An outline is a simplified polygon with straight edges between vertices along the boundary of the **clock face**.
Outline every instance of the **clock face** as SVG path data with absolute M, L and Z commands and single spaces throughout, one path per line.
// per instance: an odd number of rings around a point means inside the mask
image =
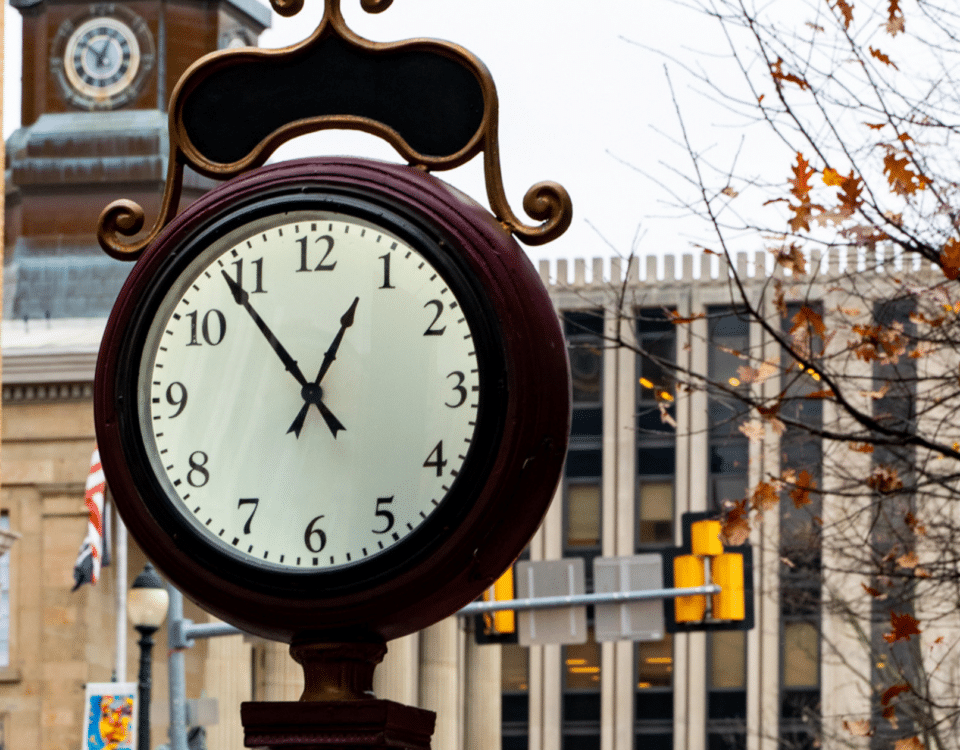
M 356 569 L 398 549 L 420 547 L 436 530 L 436 517 L 458 513 L 448 502 L 474 453 L 483 401 L 482 377 L 484 336 L 478 335 L 477 306 L 431 245 L 368 218 L 335 210 L 311 209 L 270 214 L 236 226 L 201 249 L 164 290 L 145 334 L 137 368 L 138 430 L 152 477 L 169 512 L 220 554 L 267 571 L 315 573 Z
M 95 99 L 107 99 L 114 96 L 132 84 L 140 68 L 141 54 L 136 34 L 128 25 L 113 17 L 94 17 L 80 24 L 68 38 L 64 51 L 64 72 L 71 86 L 81 95 Z

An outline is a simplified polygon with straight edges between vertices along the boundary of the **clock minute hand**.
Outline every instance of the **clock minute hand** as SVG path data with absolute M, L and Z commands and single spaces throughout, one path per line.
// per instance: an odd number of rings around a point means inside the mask
M 301 386 L 307 386 L 307 381 L 296 362 L 279 341 L 249 302 L 249 294 L 240 287 L 225 271 L 221 271 L 233 295 L 235 301 L 245 309 L 251 317 L 285 367 L 293 376 Z
M 344 334 L 347 328 L 353 325 L 356 308 L 360 297 L 356 297 L 350 307 L 340 319 L 341 326 L 332 343 L 325 354 L 322 364 L 314 383 L 318 386 L 335 359 Z M 305 399 L 305 403 L 298 413 L 290 427 L 288 433 L 292 432 L 298 437 L 303 427 L 309 408 L 310 403 L 315 403 L 335 438 L 339 429 L 345 429 L 322 402 L 322 390 L 315 401 Z

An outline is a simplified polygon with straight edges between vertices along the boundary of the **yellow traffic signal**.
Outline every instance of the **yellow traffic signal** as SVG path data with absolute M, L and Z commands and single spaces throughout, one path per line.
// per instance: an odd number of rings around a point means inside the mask
M 486 635 L 496 635 L 511 634 L 516 632 L 516 618 L 514 610 L 502 610 L 483 614 Z M 513 570 L 511 566 L 494 584 L 491 588 L 484 591 L 483 597 L 484 601 L 508 601 L 514 599 L 514 575 Z
M 691 554 L 702 556 L 715 556 L 723 554 L 723 545 L 720 538 L 721 532 L 721 522 L 717 520 L 702 520 L 691 524 Z
M 681 588 L 697 587 L 705 585 L 705 572 L 703 559 L 695 555 L 682 555 L 674 558 L 674 586 Z M 675 597 L 675 622 L 697 622 L 703 620 L 706 612 L 706 596 L 701 595 Z
M 722 620 L 741 620 L 745 619 L 744 566 L 743 555 L 736 553 L 724 553 L 712 558 L 712 582 L 721 587 L 721 592 L 712 596 L 712 614 L 715 619 Z

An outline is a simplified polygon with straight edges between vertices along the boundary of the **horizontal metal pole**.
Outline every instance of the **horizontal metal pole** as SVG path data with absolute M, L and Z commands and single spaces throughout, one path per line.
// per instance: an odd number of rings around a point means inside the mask
M 226 623 L 218 623 L 196 624 L 191 623 L 184 626 L 183 631 L 183 636 L 187 639 L 207 638 L 240 634 L 244 631 Z
M 583 594 L 563 596 L 556 596 L 496 601 L 474 602 L 459 610 L 458 616 L 469 616 L 490 612 L 509 610 L 517 611 L 597 604 L 606 604 L 655 599 L 673 598 L 683 596 L 715 594 L 721 592 L 721 587 L 713 584 L 696 587 L 655 589 L 637 591 Z

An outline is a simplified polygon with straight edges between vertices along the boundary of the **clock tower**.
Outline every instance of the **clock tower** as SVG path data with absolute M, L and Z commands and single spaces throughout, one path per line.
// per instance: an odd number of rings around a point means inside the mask
M 224 47 L 254 45 L 270 21 L 270 10 L 255 0 L 136 0 L 132 2 L 83 2 L 55 0 L 10 0 L 23 18 L 22 126 L 7 142 L 8 173 L 5 240 L 4 317 L 18 319 L 105 318 L 130 267 L 112 261 L 100 251 L 95 235 L 97 217 L 105 205 L 122 193 L 143 205 L 148 217 L 158 210 L 169 159 L 167 100 L 181 74 L 200 56 Z M 184 186 L 184 206 L 211 187 L 214 183 L 188 171 Z

